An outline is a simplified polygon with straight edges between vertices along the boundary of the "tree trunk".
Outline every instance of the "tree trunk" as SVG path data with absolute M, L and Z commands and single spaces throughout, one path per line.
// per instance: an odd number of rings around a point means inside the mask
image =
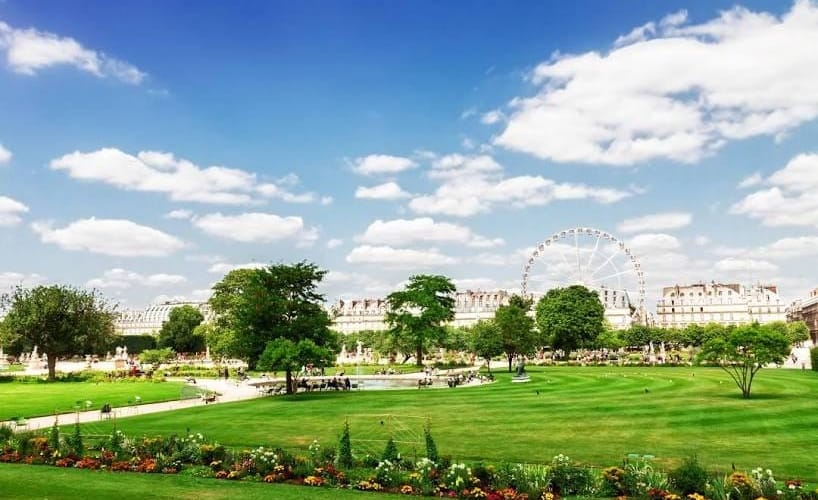
M 294 393 L 293 388 L 293 381 L 292 374 L 291 370 L 286 370 L 286 383 L 285 381 L 286 387 L 286 393 L 288 394 L 292 394 Z
M 511 355 L 508 355 L 508 372 L 511 373 L 512 371 L 512 369 L 513 355 L 509 354 Z
M 423 366 L 423 348 L 421 344 L 418 344 L 416 348 L 416 366 L 420 367 Z
M 53 381 L 55 379 L 56 367 L 57 356 L 52 354 L 47 354 L 48 379 L 49 381 Z
M 488 373 L 491 374 L 491 358 L 487 356 L 486 361 L 488 369 Z

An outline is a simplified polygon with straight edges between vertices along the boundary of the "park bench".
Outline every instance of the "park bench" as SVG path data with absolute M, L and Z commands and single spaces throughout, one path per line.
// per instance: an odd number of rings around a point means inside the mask
M 101 407 L 100 412 L 100 418 L 103 418 L 110 419 L 112 414 L 112 408 L 110 404 L 106 403 Z
M 201 395 L 201 399 L 207 404 L 212 402 L 216 402 L 216 397 L 217 399 L 216 393 L 213 393 L 209 394 L 203 394 Z
M 16 429 L 27 429 L 28 425 L 28 420 L 24 417 L 14 417 L 12 420 L 14 421 Z

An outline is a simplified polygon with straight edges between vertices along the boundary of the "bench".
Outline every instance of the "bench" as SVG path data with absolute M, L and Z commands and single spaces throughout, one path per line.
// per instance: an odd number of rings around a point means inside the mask
M 211 393 L 213 394 L 203 394 L 201 395 L 201 399 L 207 404 L 212 402 L 216 402 L 217 397 L 215 393 Z
M 27 429 L 28 425 L 28 420 L 24 417 L 14 417 L 12 420 L 14 421 L 16 429 Z
M 110 419 L 112 414 L 112 408 L 110 404 L 106 403 L 101 407 L 100 412 L 100 418 L 103 418 Z

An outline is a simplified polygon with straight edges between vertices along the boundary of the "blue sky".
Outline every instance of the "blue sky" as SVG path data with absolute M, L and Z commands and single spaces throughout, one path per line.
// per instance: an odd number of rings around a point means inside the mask
M 662 286 L 701 280 L 759 281 L 777 283 L 788 301 L 818 284 L 814 263 L 818 250 L 818 87 L 818 6 L 813 2 L 515 2 L 207 2 L 50 2 L 3 0 L 0 9 L 0 284 L 59 282 L 98 288 L 124 307 L 139 307 L 157 298 L 206 298 L 210 285 L 233 266 L 309 259 L 332 271 L 325 288 L 328 298 L 384 295 L 413 273 L 438 272 L 454 277 L 461 288 L 516 288 L 528 252 L 556 230 L 579 226 L 604 229 L 626 241 L 643 265 L 651 303 Z M 545 254 L 540 273 L 557 278 L 567 272 Z

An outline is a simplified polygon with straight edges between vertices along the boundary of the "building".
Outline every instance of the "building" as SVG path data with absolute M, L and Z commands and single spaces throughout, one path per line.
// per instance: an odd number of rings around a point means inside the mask
M 758 284 L 747 287 L 740 284 L 711 282 L 680 286 L 664 287 L 662 297 L 657 303 L 656 326 L 667 328 L 683 328 L 691 324 L 703 325 L 709 323 L 717 323 L 723 325 L 735 325 L 753 322 L 764 323 L 786 320 L 786 309 L 779 296 L 777 286 Z
M 207 302 L 192 302 L 171 301 L 158 304 L 152 304 L 142 310 L 125 310 L 119 313 L 115 323 L 115 332 L 119 335 L 143 335 L 147 334 L 154 335 L 162 328 L 163 323 L 167 321 L 171 310 L 177 307 L 188 305 L 197 308 L 202 314 L 206 320 L 210 318 L 211 313 Z
M 387 307 L 386 300 L 378 298 L 339 300 L 330 309 L 330 315 L 333 319 L 333 328 L 340 333 L 347 334 L 367 330 L 382 331 L 388 328 L 385 322 Z M 471 326 L 481 320 L 493 318 L 496 311 L 501 305 L 507 305 L 512 294 L 504 289 L 495 291 L 464 291 L 455 293 L 455 319 L 449 324 L 459 327 Z M 605 308 L 606 319 L 616 328 L 628 328 L 633 320 L 633 311 L 626 295 L 621 292 L 603 289 L 598 292 Z M 536 302 L 543 294 L 531 294 L 528 296 Z
M 787 311 L 787 321 L 793 322 L 796 321 L 804 321 L 809 329 L 813 344 L 818 345 L 818 288 L 810 291 L 808 298 L 795 301 Z

